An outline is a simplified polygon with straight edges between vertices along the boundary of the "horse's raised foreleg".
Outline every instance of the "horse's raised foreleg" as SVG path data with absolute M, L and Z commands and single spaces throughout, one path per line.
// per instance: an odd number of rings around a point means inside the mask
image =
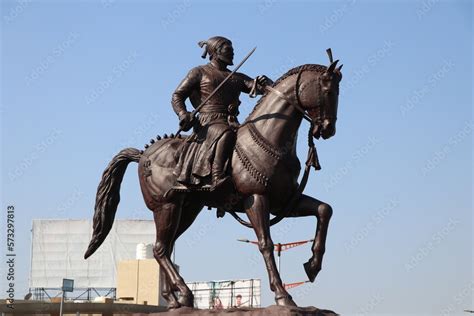
M 162 205 L 153 212 L 156 230 L 156 242 L 153 250 L 155 258 L 159 264 L 164 274 L 166 274 L 169 285 L 165 285 L 163 296 L 170 304 L 169 308 L 175 308 L 181 305 L 193 307 L 193 294 L 175 268 L 170 259 L 171 247 L 176 235 L 179 226 L 181 215 L 181 203 L 168 203 Z M 182 296 L 178 305 L 171 289 L 175 289 L 179 290 Z
M 246 213 L 253 227 L 257 237 L 259 249 L 263 256 L 269 276 L 270 286 L 271 290 L 275 293 L 275 298 L 277 305 L 286 306 L 296 306 L 296 305 L 284 287 L 277 269 L 274 256 L 274 245 L 270 235 L 269 217 L 270 217 L 268 198 L 262 195 L 254 195 L 246 199 L 245 204 Z
M 332 215 L 332 209 L 329 205 L 314 198 L 304 195 L 302 195 L 295 208 L 290 212 L 289 217 L 294 217 L 315 216 L 317 219 L 317 224 L 315 236 L 312 248 L 313 256 L 304 264 L 304 268 L 309 279 L 313 283 L 322 266 L 322 262 L 325 251 L 326 238 L 330 219 Z

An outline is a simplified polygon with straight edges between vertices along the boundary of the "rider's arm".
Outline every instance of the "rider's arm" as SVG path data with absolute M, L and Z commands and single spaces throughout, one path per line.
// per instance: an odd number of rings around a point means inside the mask
M 172 96 L 171 104 L 176 114 L 180 117 L 187 112 L 185 101 L 192 93 L 195 89 L 199 89 L 199 87 L 201 76 L 201 72 L 199 67 L 196 67 L 191 70 L 178 86 Z
M 264 93 L 265 91 L 265 86 L 267 85 L 271 85 L 274 83 L 271 79 L 264 75 L 258 76 L 254 79 L 251 78 L 244 74 L 238 73 L 242 76 L 244 85 L 243 86 L 242 92 L 249 94 L 249 93 L 253 92 L 252 89 L 253 91 L 255 84 L 255 80 L 257 84 L 256 87 L 256 94 L 260 95 Z

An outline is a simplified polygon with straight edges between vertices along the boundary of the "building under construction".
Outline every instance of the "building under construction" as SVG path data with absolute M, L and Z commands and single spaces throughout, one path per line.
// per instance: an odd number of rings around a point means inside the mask
M 154 222 L 149 220 L 116 220 L 112 229 L 101 247 L 88 260 L 84 260 L 83 255 L 92 234 L 92 222 L 88 220 L 34 220 L 32 227 L 31 262 L 29 281 L 30 294 L 27 295 L 28 301 L 17 301 L 17 311 L 22 310 L 27 314 L 33 312 L 42 312 L 46 314 L 56 314 L 63 293 L 61 287 L 63 279 L 74 279 L 74 290 L 66 294 L 64 308 L 64 313 L 91 313 L 95 311 L 99 313 L 114 314 L 159 312 L 165 310 L 166 302 L 161 298 L 162 280 L 158 264 L 152 254 L 152 245 L 155 239 L 155 229 Z M 260 307 L 260 279 L 249 279 L 247 280 L 231 280 L 188 283 L 195 296 L 195 308 Z M 2 303 L 0 312 L 8 312 Z

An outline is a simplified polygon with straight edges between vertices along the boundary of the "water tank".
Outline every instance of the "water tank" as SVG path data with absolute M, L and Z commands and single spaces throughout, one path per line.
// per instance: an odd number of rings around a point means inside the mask
M 153 246 L 152 244 L 138 243 L 136 249 L 136 259 L 139 260 L 148 259 L 152 259 L 154 258 L 153 253 Z

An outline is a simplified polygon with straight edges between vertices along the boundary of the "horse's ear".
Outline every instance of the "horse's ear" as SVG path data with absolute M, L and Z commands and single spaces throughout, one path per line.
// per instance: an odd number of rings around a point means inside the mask
M 330 62 L 331 64 L 333 61 L 333 57 L 332 53 L 331 48 L 328 48 L 326 51 L 328 55 Z
M 337 69 L 338 72 L 340 72 L 343 66 L 343 64 L 341 64 Z
M 326 71 L 326 73 L 330 74 L 333 73 L 336 66 L 339 60 L 337 60 L 331 63 L 331 64 Z

